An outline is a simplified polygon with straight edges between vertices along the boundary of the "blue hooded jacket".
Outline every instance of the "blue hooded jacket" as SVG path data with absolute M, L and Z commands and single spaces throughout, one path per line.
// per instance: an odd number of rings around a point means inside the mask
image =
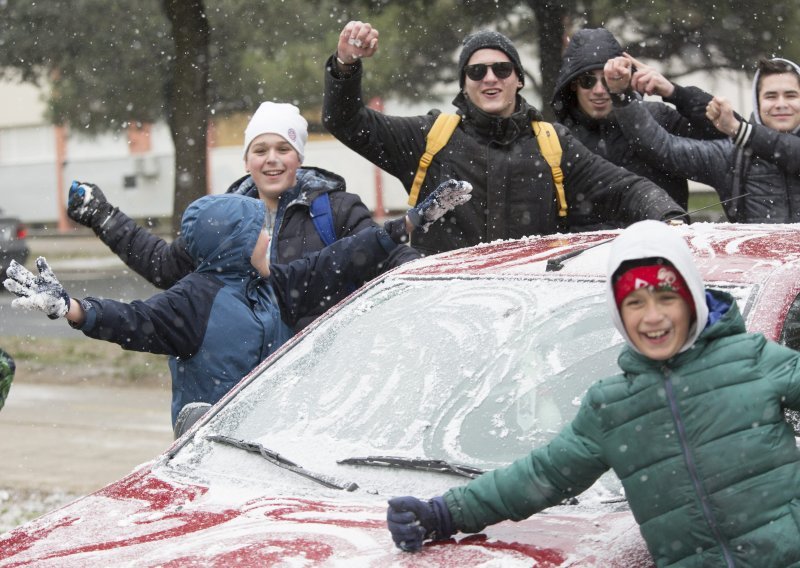
M 249 261 L 265 221 L 264 202 L 244 196 L 228 194 L 203 197 L 188 206 L 182 221 L 182 233 L 198 268 L 169 289 L 146 300 L 127 303 L 89 297 L 82 301 L 87 316 L 80 329 L 88 336 L 117 343 L 126 349 L 171 355 L 169 364 L 172 375 L 172 424 L 181 408 L 191 402 L 215 403 L 257 365 L 291 337 L 293 325 L 324 298 L 342 299 L 346 294 L 352 281 L 369 279 L 379 271 L 378 265 L 398 246 L 382 228 L 373 227 L 341 240 L 317 253 L 286 265 L 271 265 L 269 278 L 261 278 Z

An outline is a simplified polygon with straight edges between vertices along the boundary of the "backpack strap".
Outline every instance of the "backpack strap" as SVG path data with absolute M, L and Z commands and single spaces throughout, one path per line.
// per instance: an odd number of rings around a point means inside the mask
M 564 189 L 563 180 L 564 176 L 560 166 L 562 155 L 562 149 L 555 129 L 551 123 L 542 121 L 532 121 L 531 125 L 539 146 L 541 153 L 550 167 L 555 185 L 557 198 L 559 207 L 558 213 L 559 217 L 566 217 L 568 209 Z
M 325 246 L 332 244 L 337 238 L 334 227 L 332 211 L 328 192 L 323 192 L 310 203 L 310 213 L 312 221 L 319 235 Z
M 409 192 L 408 204 L 412 207 L 416 205 L 421 187 L 424 181 L 429 166 L 434 156 L 446 145 L 460 121 L 461 117 L 456 114 L 441 113 L 436 119 L 426 137 L 426 149 L 420 160 L 414 180 Z M 568 209 L 563 182 L 563 172 L 560 166 L 562 155 L 562 148 L 555 129 L 551 123 L 540 121 L 532 121 L 531 125 L 541 152 L 551 170 L 556 189 L 556 194 L 559 207 L 558 213 L 559 217 L 566 217 Z
M 417 202 L 420 190 L 426 176 L 427 170 L 434 156 L 446 145 L 460 121 L 461 117 L 456 114 L 451 114 L 441 113 L 437 117 L 426 137 L 426 148 L 424 153 L 420 159 L 417 171 L 412 185 L 409 191 L 409 198 L 408 202 L 409 206 L 414 207 Z

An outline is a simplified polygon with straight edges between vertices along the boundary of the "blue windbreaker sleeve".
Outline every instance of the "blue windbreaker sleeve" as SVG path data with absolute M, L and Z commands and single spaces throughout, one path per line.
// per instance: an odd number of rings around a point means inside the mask
M 380 272 L 387 257 L 399 246 L 389 236 L 383 228 L 369 227 L 349 237 L 339 240 L 318 252 L 284 265 L 271 265 L 269 280 L 279 301 L 282 319 L 287 325 L 292 326 L 309 311 L 318 310 L 320 306 L 330 307 L 348 295 L 356 287 L 373 278 Z
M 211 276 L 193 273 L 168 290 L 155 295 L 146 300 L 127 303 L 107 299 L 85 298 L 82 302 L 86 311 L 86 320 L 78 329 L 89 337 L 115 343 L 128 350 L 170 355 L 186 359 L 196 354 L 202 343 L 214 297 L 223 284 Z

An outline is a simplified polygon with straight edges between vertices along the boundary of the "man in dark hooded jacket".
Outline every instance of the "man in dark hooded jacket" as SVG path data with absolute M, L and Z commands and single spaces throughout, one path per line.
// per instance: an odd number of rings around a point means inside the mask
M 669 168 L 682 175 L 713 187 L 718 193 L 729 221 L 749 223 L 800 223 L 800 180 L 798 176 L 800 159 L 796 138 L 800 132 L 800 65 L 783 58 L 764 59 L 759 62 L 753 81 L 754 114 L 749 122 L 737 117 L 726 100 L 715 98 L 708 106 L 709 115 L 727 136 L 723 140 L 703 141 L 673 136 L 654 122 L 638 101 L 629 97 L 630 63 L 620 57 L 609 61 L 606 72 L 610 90 L 614 92 L 616 111 L 621 129 L 642 158 Z
M 619 127 L 608 91 L 602 79 L 604 66 L 608 60 L 623 55 L 623 49 L 613 35 L 605 28 L 579 30 L 572 37 L 564 53 L 551 105 L 559 122 L 569 128 L 572 134 L 590 150 L 610 161 L 652 181 L 664 189 L 685 210 L 688 206 L 688 184 L 686 178 L 639 157 Z M 641 100 L 641 94 L 660 95 L 664 102 L 651 101 L 644 102 L 643 106 L 664 129 L 672 134 L 701 139 L 723 138 L 722 134 L 705 118 L 705 107 L 712 97 L 696 87 L 682 87 L 669 81 L 654 69 L 637 61 L 632 84 L 636 97 Z M 584 218 L 575 220 L 575 224 L 590 229 L 600 228 L 609 224 L 590 211 Z
M 591 214 L 601 221 L 623 226 L 645 218 L 664 220 L 680 217 L 685 213 L 658 185 L 613 164 L 590 151 L 564 127 L 555 124 L 555 131 L 562 153 L 560 162 L 566 208 L 561 207 L 553 172 L 539 146 L 531 122 L 543 120 L 541 114 L 518 94 L 526 79 L 517 50 L 508 38 L 497 32 L 484 30 L 465 38 L 459 59 L 460 92 L 453 101 L 461 120 L 444 148 L 434 155 L 419 194 L 422 199 L 445 178 L 465 179 L 474 187 L 471 202 L 447 215 L 444 221 L 425 234 L 412 236 L 412 245 L 423 253 L 436 253 L 496 240 L 573 230 L 575 219 Z M 348 22 L 340 34 L 336 52 L 326 63 L 323 123 L 332 134 L 350 148 L 400 180 L 409 193 L 426 146 L 426 139 L 440 111 L 412 117 L 389 116 L 365 107 L 361 91 L 362 59 L 376 54 L 379 32 L 364 22 Z

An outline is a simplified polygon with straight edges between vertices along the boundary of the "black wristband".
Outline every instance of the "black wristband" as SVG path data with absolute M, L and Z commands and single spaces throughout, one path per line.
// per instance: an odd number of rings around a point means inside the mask
M 612 101 L 613 107 L 619 107 L 626 106 L 632 102 L 636 100 L 635 92 L 630 86 L 624 91 L 619 93 L 615 93 L 609 92 L 610 97 Z

